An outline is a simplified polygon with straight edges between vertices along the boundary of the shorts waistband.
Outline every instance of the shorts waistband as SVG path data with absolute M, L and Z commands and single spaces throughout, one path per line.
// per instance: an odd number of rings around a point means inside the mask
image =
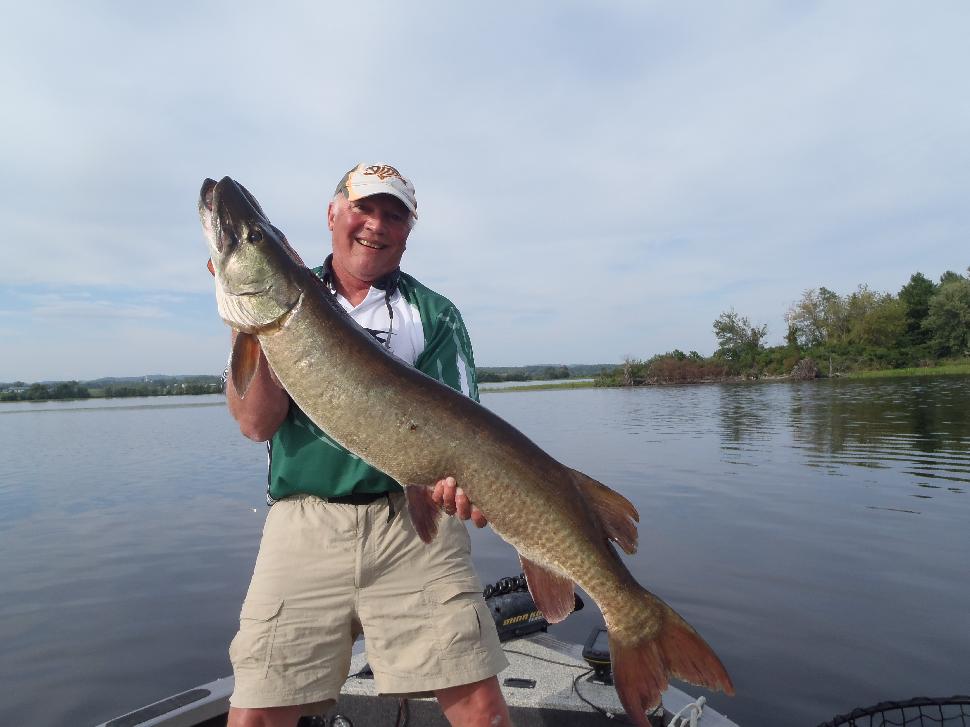
M 353 493 L 343 496 L 328 498 L 321 498 L 324 502 L 339 504 L 362 505 L 366 505 L 383 498 L 388 498 L 393 493 L 387 492 L 379 493 Z

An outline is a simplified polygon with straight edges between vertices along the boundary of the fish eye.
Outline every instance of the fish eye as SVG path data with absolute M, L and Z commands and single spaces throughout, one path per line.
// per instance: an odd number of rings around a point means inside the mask
M 260 243 L 263 239 L 263 235 L 262 230 L 258 227 L 252 227 L 249 232 L 248 237 L 249 242 L 254 243 Z

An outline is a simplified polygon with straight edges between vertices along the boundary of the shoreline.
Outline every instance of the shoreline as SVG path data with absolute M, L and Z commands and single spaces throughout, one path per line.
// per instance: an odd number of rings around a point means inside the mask
M 621 389 L 660 386 L 695 385 L 737 383 L 765 383 L 836 380 L 844 379 L 849 380 L 917 377 L 970 375 L 970 361 L 930 367 L 914 367 L 899 369 L 880 369 L 836 374 L 832 376 L 822 376 L 812 379 L 800 379 L 787 375 L 767 375 L 756 378 L 749 378 L 738 376 L 690 381 L 657 381 L 629 386 L 615 385 L 607 385 L 597 386 L 595 381 L 560 382 L 547 384 L 539 382 L 496 388 L 479 387 L 480 393 L 504 393 L 511 392 L 598 388 L 607 389 Z
M 636 388 L 655 386 L 689 385 L 799 381 L 818 381 L 830 379 L 846 379 L 850 380 L 961 375 L 970 375 L 970 361 L 927 367 L 914 367 L 899 369 L 881 369 L 842 373 L 838 373 L 833 376 L 821 376 L 815 379 L 796 379 L 789 375 L 769 375 L 753 378 L 735 376 L 718 379 L 707 379 L 691 381 L 659 381 L 627 386 L 597 386 L 594 380 L 569 381 L 552 383 L 534 382 L 523 382 L 517 385 L 497 387 L 479 386 L 480 393 L 510 393 L 527 391 L 563 390 L 596 388 L 613 389 Z M 180 392 L 169 394 L 137 394 L 130 396 L 115 396 L 109 397 L 94 395 L 89 397 L 9 400 L 0 403 L 21 403 L 25 404 L 64 401 L 75 401 L 144 398 L 162 398 L 176 396 L 201 396 L 218 394 L 223 392 Z

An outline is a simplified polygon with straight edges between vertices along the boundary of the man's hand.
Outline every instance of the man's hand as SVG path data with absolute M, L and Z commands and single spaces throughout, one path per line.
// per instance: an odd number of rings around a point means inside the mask
M 476 527 L 483 528 L 488 522 L 483 513 L 475 506 L 471 502 L 467 496 L 457 484 L 454 477 L 447 477 L 436 482 L 431 498 L 449 515 L 457 514 L 461 520 L 472 520 Z

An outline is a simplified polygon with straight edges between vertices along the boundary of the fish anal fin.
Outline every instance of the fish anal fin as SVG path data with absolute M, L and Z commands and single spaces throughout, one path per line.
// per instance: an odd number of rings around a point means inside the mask
M 520 554 L 519 558 L 524 572 L 529 590 L 538 608 L 549 623 L 558 623 L 567 617 L 575 608 L 574 584 L 572 580 L 530 560 Z
M 639 520 L 639 515 L 635 507 L 627 498 L 594 479 L 576 470 L 571 470 L 574 481 L 596 514 L 604 529 L 607 538 L 618 544 L 627 554 L 636 553 L 638 540 L 636 524 Z
M 231 374 L 233 385 L 240 399 L 244 398 L 252 381 L 257 373 L 261 351 L 258 339 L 255 335 L 242 332 L 238 332 L 232 347 L 231 362 Z
M 432 499 L 432 490 L 423 486 L 405 486 L 405 492 L 407 505 L 411 521 L 422 541 L 429 544 L 434 540 L 438 529 L 437 522 L 441 511 L 439 505 Z

